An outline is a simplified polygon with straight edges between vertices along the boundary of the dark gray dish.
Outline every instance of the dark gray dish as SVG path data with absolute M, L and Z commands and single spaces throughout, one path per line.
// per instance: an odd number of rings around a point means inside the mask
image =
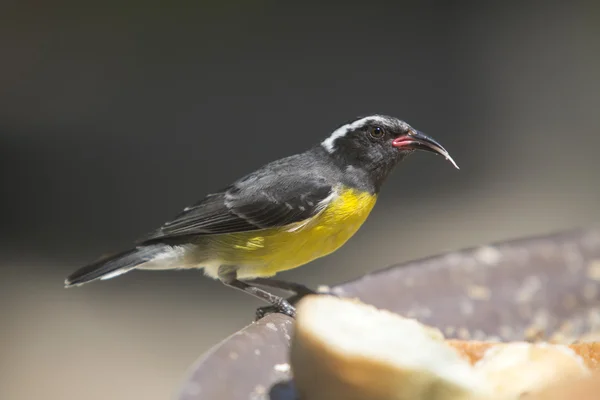
M 333 288 L 339 296 L 356 297 L 367 303 L 418 319 L 422 322 L 440 328 L 448 338 L 477 339 L 525 340 L 532 330 L 537 330 L 548 336 L 569 325 L 569 333 L 575 335 L 600 328 L 600 230 L 578 230 L 544 236 L 522 239 L 449 253 L 387 268 Z M 290 400 L 296 398 L 290 378 L 287 356 L 294 321 L 279 314 L 271 314 L 231 336 L 202 356 L 190 370 L 178 395 L 179 400 L 240 400 L 257 399 Z

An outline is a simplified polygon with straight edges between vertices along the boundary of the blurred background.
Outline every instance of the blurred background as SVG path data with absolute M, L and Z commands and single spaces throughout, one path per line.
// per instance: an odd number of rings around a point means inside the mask
M 65 275 L 102 254 L 121 250 L 201 197 L 269 161 L 304 150 L 324 138 L 341 123 L 357 115 L 385 113 L 397 116 L 442 142 L 462 168 L 458 171 L 442 158 L 422 153 L 412 156 L 391 176 L 370 219 L 340 252 L 279 276 L 313 286 L 339 283 L 392 264 L 465 247 L 577 227 L 595 227 L 600 221 L 600 157 L 600 3 L 556 2 L 457 2 L 439 1 L 314 5 L 303 2 L 198 1 L 192 6 L 159 6 L 153 3 L 57 3 L 29 1 L 3 3 L 0 32 L 0 175 L 2 184 L 0 237 L 0 399 L 172 399 L 189 366 L 207 349 L 252 321 L 257 301 L 202 276 L 201 271 L 134 272 L 115 279 L 68 290 L 62 289 Z

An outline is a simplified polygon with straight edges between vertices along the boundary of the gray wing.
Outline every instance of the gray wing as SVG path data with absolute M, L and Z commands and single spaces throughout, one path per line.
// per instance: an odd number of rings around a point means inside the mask
M 333 187 L 324 180 L 308 174 L 294 173 L 282 176 L 279 174 L 251 175 L 239 181 L 221 192 L 209 195 L 199 202 L 187 208 L 172 220 L 166 223 L 158 230 L 143 239 L 144 242 L 181 236 L 232 233 L 250 231 L 287 225 L 305 220 L 317 214 L 327 203 L 333 193 Z

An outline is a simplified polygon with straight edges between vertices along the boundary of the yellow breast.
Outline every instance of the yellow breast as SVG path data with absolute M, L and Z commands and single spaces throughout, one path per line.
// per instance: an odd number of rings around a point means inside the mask
M 215 236 L 212 247 L 217 252 L 220 263 L 238 266 L 238 277 L 242 279 L 263 276 L 271 276 L 280 271 L 291 269 L 307 263 L 317 258 L 322 257 L 335 251 L 354 235 L 367 218 L 375 204 L 377 197 L 371 194 L 348 188 L 338 189 L 338 194 L 320 214 L 310 220 L 280 228 L 276 228 L 257 231 Z

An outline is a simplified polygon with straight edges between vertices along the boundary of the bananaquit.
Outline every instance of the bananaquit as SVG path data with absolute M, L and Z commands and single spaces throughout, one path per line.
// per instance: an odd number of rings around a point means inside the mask
M 66 287 L 112 278 L 135 269 L 152 270 L 202 268 L 205 274 L 233 288 L 241 290 L 271 304 L 258 310 L 259 317 L 267 312 L 280 312 L 295 318 L 295 309 L 290 302 L 261 288 L 275 288 L 294 293 L 299 296 L 314 292 L 303 285 L 272 279 L 276 273 L 298 267 L 336 251 L 351 238 L 367 218 L 375 204 L 382 185 L 394 167 L 415 150 L 429 151 L 443 156 L 458 168 L 446 150 L 433 139 L 414 129 L 404 121 L 386 115 L 372 115 L 354 119 L 336 129 L 322 142 L 302 153 L 274 161 L 245 176 L 218 192 L 206 195 L 202 200 L 186 208 L 174 218 L 124 252 L 99 260 L 76 271 L 65 280 Z

